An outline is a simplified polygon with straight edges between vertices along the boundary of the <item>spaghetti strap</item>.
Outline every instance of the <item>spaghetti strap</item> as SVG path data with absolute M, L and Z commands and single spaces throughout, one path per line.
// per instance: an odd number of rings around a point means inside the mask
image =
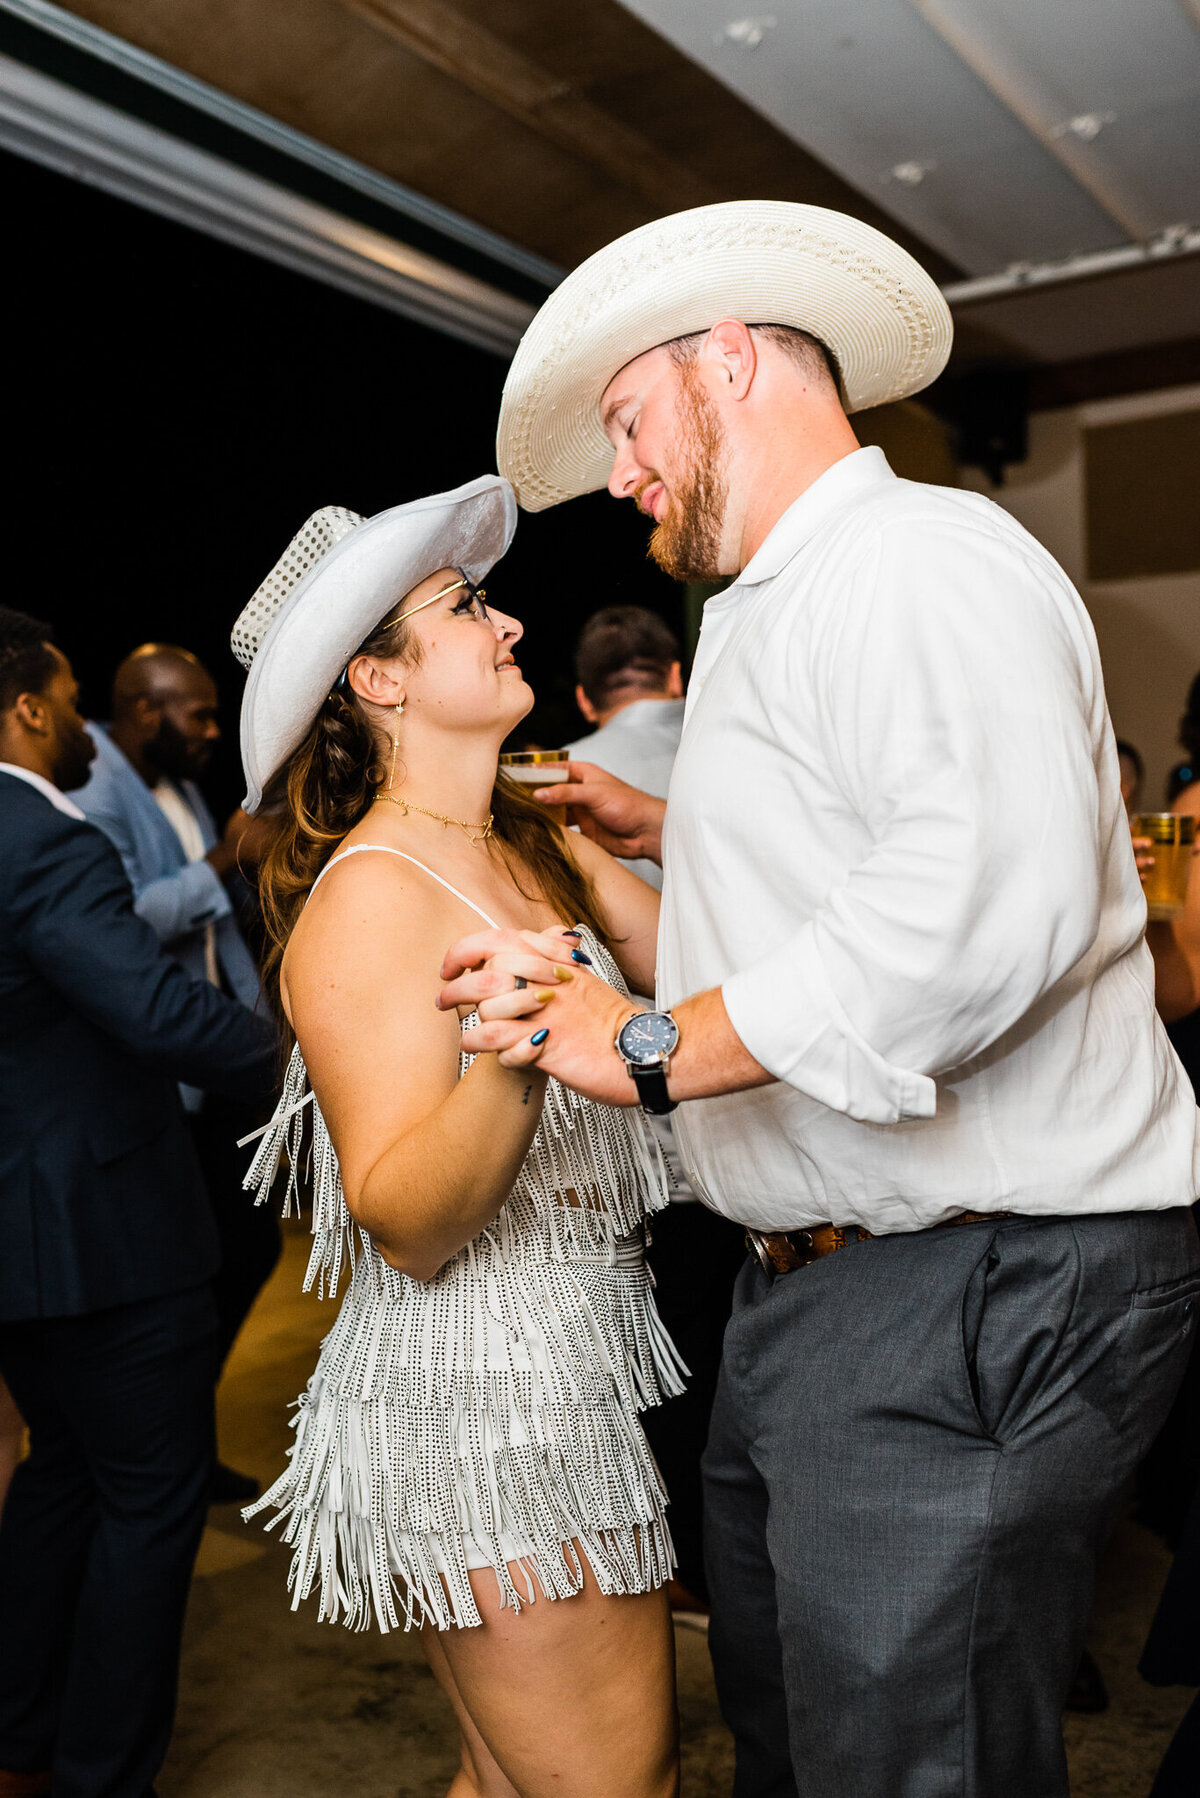
M 490 928 L 497 929 L 501 928 L 482 908 L 420 860 L 396 849 L 383 845 L 357 844 L 332 857 L 318 875 L 309 893 L 309 899 L 325 876 L 337 863 L 359 853 L 368 852 L 390 853 L 409 862 L 426 873 L 436 882 L 478 915 Z

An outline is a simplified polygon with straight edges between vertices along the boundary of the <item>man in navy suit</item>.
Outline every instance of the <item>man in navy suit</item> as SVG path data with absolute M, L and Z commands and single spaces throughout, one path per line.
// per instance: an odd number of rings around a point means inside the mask
M 0 1174 L 0 1370 L 30 1428 L 30 1455 L 17 1469 L 0 1525 L 0 1798 L 150 1798 L 171 1730 L 184 1603 L 210 1485 L 216 1320 L 210 1285 L 219 1254 L 216 1233 L 175 1083 L 178 1079 L 251 1098 L 265 1096 L 274 1080 L 275 1044 L 271 1026 L 163 953 L 150 926 L 137 917 L 118 853 L 64 795 L 84 782 L 94 749 L 78 714 L 72 669 L 38 622 L 0 607 Z
M 239 928 L 236 905 L 241 868 L 252 864 L 263 825 L 238 810 L 221 838 L 196 782 L 206 769 L 220 734 L 217 690 L 212 677 L 192 652 L 172 644 L 146 643 L 126 657 L 115 672 L 110 724 L 89 726 L 98 751 L 87 782 L 75 796 L 81 811 L 110 837 L 119 852 L 134 893 L 135 908 L 176 961 L 254 1009 L 260 1002 L 259 974 Z M 234 1101 L 184 1086 L 181 1091 L 217 1226 L 222 1258 L 213 1286 L 219 1321 L 219 1370 L 255 1298 L 278 1261 L 282 1241 L 274 1211 L 248 1204 L 240 1183 L 245 1160 L 235 1146 L 260 1120 Z M 218 1462 L 214 1477 L 214 1500 L 245 1502 L 257 1494 L 257 1482 Z

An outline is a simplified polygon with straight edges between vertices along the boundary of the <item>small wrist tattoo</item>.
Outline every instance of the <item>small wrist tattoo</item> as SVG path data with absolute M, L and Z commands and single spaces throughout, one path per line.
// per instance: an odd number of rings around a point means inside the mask
M 528 1084 L 524 1090 L 522 1097 L 522 1102 L 523 1106 L 528 1106 L 532 1091 L 532 1084 Z

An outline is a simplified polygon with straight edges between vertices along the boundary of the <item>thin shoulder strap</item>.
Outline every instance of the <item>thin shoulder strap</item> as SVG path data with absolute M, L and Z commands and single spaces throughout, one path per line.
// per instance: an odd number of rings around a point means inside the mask
M 340 862 L 358 853 L 371 852 L 390 853 L 421 869 L 436 882 L 474 912 L 492 929 L 501 928 L 482 908 L 424 863 L 402 851 L 383 845 L 357 844 L 334 856 L 319 873 L 309 893 L 309 898 L 328 872 Z

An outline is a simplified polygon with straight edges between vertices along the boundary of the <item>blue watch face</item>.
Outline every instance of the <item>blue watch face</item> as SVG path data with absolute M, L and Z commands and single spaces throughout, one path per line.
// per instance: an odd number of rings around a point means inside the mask
M 669 1014 L 658 1012 L 643 1012 L 628 1020 L 619 1033 L 619 1047 L 624 1058 L 631 1063 L 651 1065 L 670 1055 L 677 1045 L 679 1033 L 674 1021 Z

